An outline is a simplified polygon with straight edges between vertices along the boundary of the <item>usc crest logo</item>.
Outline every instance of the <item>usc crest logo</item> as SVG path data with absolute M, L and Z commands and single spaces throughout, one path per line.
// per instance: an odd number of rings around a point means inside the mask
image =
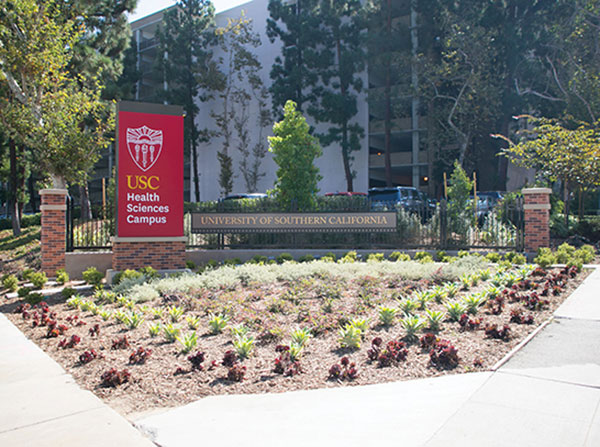
M 139 169 L 146 173 L 156 162 L 161 154 L 163 143 L 163 134 L 162 130 L 153 130 L 144 125 L 139 128 L 127 128 L 126 135 L 127 145 L 130 156 Z

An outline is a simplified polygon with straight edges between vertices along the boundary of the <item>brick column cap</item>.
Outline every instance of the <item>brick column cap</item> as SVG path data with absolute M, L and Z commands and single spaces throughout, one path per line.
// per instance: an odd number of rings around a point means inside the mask
M 45 194 L 52 195 L 68 195 L 68 191 L 65 189 L 43 189 L 39 191 L 40 196 L 41 195 L 47 195 Z
M 187 236 L 181 236 L 179 237 L 112 237 L 111 239 L 113 243 L 118 242 L 187 242 Z
M 549 188 L 526 188 L 522 190 L 522 194 L 551 194 L 552 192 L 553 191 Z

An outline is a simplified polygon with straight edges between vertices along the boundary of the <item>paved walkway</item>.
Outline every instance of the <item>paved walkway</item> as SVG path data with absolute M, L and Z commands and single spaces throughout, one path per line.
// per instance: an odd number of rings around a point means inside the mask
M 212 396 L 185 406 L 138 420 L 135 426 L 161 447 L 185 447 L 203 444 L 258 446 L 429 446 L 600 446 L 600 269 L 596 269 L 583 284 L 555 314 L 555 319 L 505 364 L 496 371 L 366 386 L 303 391 L 280 394 Z M 149 440 L 91 393 L 80 389 L 69 375 L 0 314 L 0 446 L 6 447 L 42 444 L 46 446 L 153 446 Z
M 0 446 L 7 447 L 43 446 L 48 447 L 104 447 L 108 446 L 149 447 L 155 446 L 121 416 L 105 404 L 91 392 L 82 390 L 65 370 L 22 334 L 4 315 L 0 313 Z

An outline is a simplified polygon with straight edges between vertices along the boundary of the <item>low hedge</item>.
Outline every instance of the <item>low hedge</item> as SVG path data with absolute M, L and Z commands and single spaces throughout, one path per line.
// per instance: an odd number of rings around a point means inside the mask
M 21 222 L 21 227 L 24 228 L 33 226 L 37 226 L 41 225 L 41 213 L 23 215 Z M 0 218 L 0 230 L 12 229 L 12 221 L 10 217 L 8 218 Z

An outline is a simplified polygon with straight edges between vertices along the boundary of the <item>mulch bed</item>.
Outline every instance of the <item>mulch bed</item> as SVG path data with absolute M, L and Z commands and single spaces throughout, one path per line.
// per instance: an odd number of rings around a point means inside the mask
M 165 296 L 144 305 L 155 308 L 177 305 L 185 308 L 185 316 L 199 316 L 198 345 L 190 354 L 182 354 L 180 343 L 167 343 L 162 334 L 156 337 L 149 336 L 148 323 L 156 322 L 149 312 L 138 329 L 128 330 L 113 319 L 105 322 L 100 316 L 69 307 L 59 294 L 49 298 L 47 314 L 66 330 L 62 336 L 48 337 L 49 327 L 32 324 L 36 313 L 38 318 L 44 313 L 39 306 L 27 310 L 25 315 L 16 308 L 24 303 L 19 298 L 3 299 L 0 308 L 17 327 L 68 371 L 82 387 L 91 390 L 114 408 L 126 415 L 185 404 L 209 395 L 278 392 L 330 387 L 361 385 L 488 370 L 537 327 L 551 316 L 554 311 L 588 274 L 584 271 L 539 299 L 549 301 L 533 310 L 526 307 L 523 297 L 530 296 L 532 290 L 515 290 L 512 299 L 507 288 L 501 312 L 496 315 L 491 306 L 484 306 L 471 320 L 480 319 L 479 327 L 472 330 L 466 329 L 457 322 L 444 322 L 435 337 L 449 341 L 458 351 L 459 365 L 447 370 L 432 365 L 428 349 L 422 349 L 418 340 L 404 340 L 405 332 L 399 322 L 387 329 L 378 324 L 377 305 L 397 307 L 397 298 L 434 286 L 424 281 L 408 281 L 397 278 L 357 278 L 347 284 L 333 278 L 313 278 L 292 283 L 282 282 L 266 285 L 241 285 L 228 290 L 205 290 L 186 296 Z M 257 339 L 253 356 L 239 363 L 246 368 L 243 382 L 228 380 L 228 368 L 221 364 L 226 351 L 233 349 L 229 331 L 213 336 L 208 331 L 208 314 L 232 308 L 231 324 L 245 322 Z M 290 343 L 290 331 L 297 327 L 311 327 L 316 333 L 305 348 L 300 361 L 301 373 L 287 376 L 274 372 L 274 359 L 279 356 L 275 346 Z M 404 341 L 407 351 L 406 359 L 383 368 L 367 357 L 372 341 L 376 337 L 381 338 L 384 346 L 390 340 Z M 342 349 L 338 341 L 340 326 L 355 316 L 369 317 L 371 325 L 359 349 Z M 354 363 L 359 375 L 353 380 L 331 379 L 329 372 L 344 356 Z M 102 385 L 101 375 L 112 368 L 121 371 L 126 369 L 130 375 L 125 383 L 115 386 Z M 488 325 L 509 326 L 509 336 L 504 339 L 491 338 L 484 330 Z M 130 364 L 130 355 L 139 348 L 150 349 L 151 353 L 144 364 Z M 561 270 L 555 269 L 533 278 L 536 293 L 541 294 L 544 282 Z M 203 370 L 194 369 L 186 357 L 199 351 L 204 353 Z M 524 317 L 531 315 L 533 324 L 511 323 L 511 310 L 519 309 Z M 78 361 L 83 352 L 93 350 L 100 356 L 85 365 Z M 126 336 L 129 346 L 123 349 L 112 349 L 114 341 Z M 82 340 L 73 347 L 59 347 L 59 342 L 68 343 L 75 334 Z M 490 283 L 481 283 L 467 292 L 461 291 L 458 296 L 483 290 Z M 329 301 L 330 312 L 323 311 L 327 294 L 340 296 Z M 445 310 L 441 304 L 429 302 L 428 309 Z M 103 305 L 105 309 L 117 310 L 117 303 Z M 178 324 L 187 332 L 187 324 L 183 318 Z M 115 377 L 115 384 L 125 377 Z

